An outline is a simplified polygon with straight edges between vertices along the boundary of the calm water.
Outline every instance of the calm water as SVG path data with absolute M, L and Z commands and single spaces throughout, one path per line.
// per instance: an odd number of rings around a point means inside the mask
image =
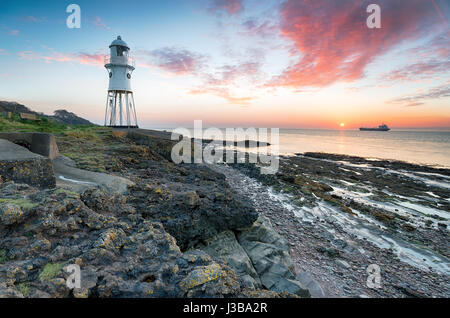
M 354 155 L 365 157 L 388 159 L 393 159 L 416 163 L 436 165 L 450 168 L 450 131 L 391 131 L 387 132 L 343 130 L 280 130 L 279 151 L 285 154 L 311 151 Z
M 409 130 L 399 131 L 393 130 L 386 132 L 367 131 L 363 132 L 356 130 L 325 130 L 303 129 L 280 129 L 279 142 L 279 150 L 280 154 L 290 154 L 308 152 L 321 152 L 354 155 L 363 157 L 400 160 L 415 163 L 433 165 L 450 168 L 450 131 L 431 131 Z M 237 140 L 249 139 L 253 139 L 253 137 L 243 135 L 237 137 Z M 268 141 L 272 143 L 269 136 Z

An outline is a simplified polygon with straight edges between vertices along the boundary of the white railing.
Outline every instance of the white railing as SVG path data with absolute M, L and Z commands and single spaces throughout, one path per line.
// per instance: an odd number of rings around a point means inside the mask
M 135 67 L 135 59 L 130 56 L 115 56 L 111 57 L 110 55 L 106 55 L 104 58 L 104 62 L 105 66 L 107 64 L 126 65 L 131 65 L 129 66 Z

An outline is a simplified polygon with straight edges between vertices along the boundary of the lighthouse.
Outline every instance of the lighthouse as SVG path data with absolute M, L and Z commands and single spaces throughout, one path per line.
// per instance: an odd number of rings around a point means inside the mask
M 106 105 L 105 118 L 105 126 L 121 128 L 138 128 L 138 124 L 137 119 L 134 98 L 130 83 L 133 72 L 135 68 L 135 61 L 130 55 L 130 49 L 126 43 L 119 36 L 110 44 L 110 55 L 105 57 L 105 67 L 108 72 L 109 82 Z

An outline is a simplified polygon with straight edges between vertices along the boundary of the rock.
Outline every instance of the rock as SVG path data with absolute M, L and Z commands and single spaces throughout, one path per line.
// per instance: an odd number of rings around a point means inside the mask
M 325 294 L 323 290 L 319 284 L 314 280 L 311 277 L 308 273 L 304 272 L 301 272 L 297 274 L 296 279 L 304 286 L 308 289 L 311 295 L 311 297 L 318 298 L 324 298 Z
M 12 204 L 1 204 L 0 202 L 0 226 L 3 225 L 11 225 L 16 223 L 20 223 L 22 222 L 24 217 L 24 213 L 20 207 L 16 205 Z
M 0 281 L 8 285 L 0 285 L 0 297 L 74 297 L 78 298 L 97 297 L 240 297 L 247 295 L 245 287 L 231 267 L 214 261 L 208 254 L 199 250 L 192 250 L 183 254 L 172 236 L 165 231 L 161 223 L 148 221 L 137 215 L 122 211 L 132 209 L 119 197 L 110 197 L 110 202 L 123 202 L 119 204 L 110 204 L 105 212 L 105 203 L 100 193 L 98 197 L 94 192 L 84 197 L 98 212 L 87 207 L 78 195 L 60 189 L 54 190 L 40 190 L 27 186 L 13 184 L 9 182 L 1 186 L 1 195 L 16 195 L 19 189 L 34 199 L 36 206 L 26 220 L 20 219 L 23 224 L 18 224 L 20 212 L 7 215 L 8 231 L 0 231 Z M 70 289 L 66 283 L 70 275 L 65 269 L 68 265 L 80 265 L 81 275 L 81 288 Z
M 7 286 L 7 284 L 3 282 L 1 282 L 0 285 L 0 299 L 3 298 L 24 298 L 24 295 L 14 288 L 9 286 Z
M 309 291 L 299 282 L 295 281 L 295 269 L 289 255 L 289 244 L 277 233 L 272 228 L 269 220 L 265 217 L 260 216 L 253 226 L 243 230 L 237 234 L 238 242 L 244 249 L 251 260 L 254 267 L 264 287 L 279 293 L 284 291 L 290 293 L 295 294 L 301 297 L 309 297 Z
M 185 199 L 186 203 L 189 207 L 193 208 L 199 205 L 200 205 L 200 199 L 196 192 L 195 191 L 193 192 L 187 192 L 185 195 Z
M 206 241 L 204 245 L 197 246 L 198 249 L 202 250 L 212 257 L 215 260 L 223 262 L 235 271 L 235 272 L 244 282 L 246 288 L 250 289 L 261 288 L 261 282 L 254 268 L 250 259 L 243 248 L 239 244 L 233 232 L 228 230 L 218 234 L 218 235 L 213 238 Z
M 158 185 L 150 188 L 147 183 L 139 184 L 130 188 L 130 193 L 134 194 L 128 197 L 129 202 L 146 219 L 162 222 L 165 229 L 176 238 L 178 244 L 182 250 L 186 250 L 205 240 L 209 239 L 226 230 L 235 230 L 249 226 L 256 220 L 258 215 L 251 203 L 243 197 L 231 190 L 225 179 L 224 175 L 213 171 L 208 167 L 201 165 L 189 165 L 189 174 L 185 175 L 185 172 L 180 172 L 181 176 L 177 179 L 185 181 L 180 190 L 180 185 L 169 181 L 162 187 Z

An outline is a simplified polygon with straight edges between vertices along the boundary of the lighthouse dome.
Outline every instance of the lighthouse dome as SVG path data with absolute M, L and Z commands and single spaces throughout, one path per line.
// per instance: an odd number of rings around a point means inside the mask
M 121 36 L 118 36 L 117 39 L 114 40 L 109 47 L 110 49 L 113 46 L 122 46 L 127 48 L 128 50 L 129 48 L 126 42 L 121 39 Z

